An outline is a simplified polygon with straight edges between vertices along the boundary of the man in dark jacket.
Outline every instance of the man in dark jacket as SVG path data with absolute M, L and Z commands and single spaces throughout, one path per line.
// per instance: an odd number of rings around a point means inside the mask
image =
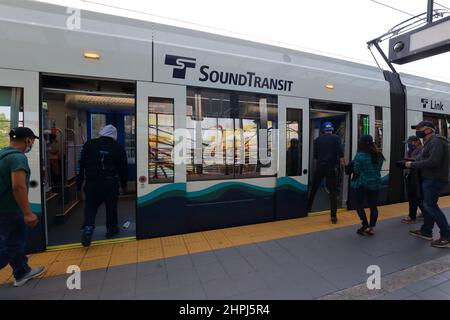
M 432 247 L 449 248 L 450 232 L 450 227 L 445 215 L 438 206 L 439 195 L 442 190 L 448 183 L 449 161 L 449 152 L 446 138 L 435 134 L 435 128 L 432 122 L 426 121 L 422 121 L 417 125 L 410 127 L 416 130 L 416 137 L 424 139 L 424 147 L 421 156 L 414 162 L 409 161 L 405 163 L 406 168 L 417 169 L 421 170 L 422 180 L 423 203 L 424 211 L 424 223 L 420 230 L 409 231 L 413 235 L 431 241 Z M 440 230 L 440 238 L 433 241 L 432 232 L 435 222 Z
M 344 155 L 342 146 L 342 142 L 339 136 L 333 134 L 334 128 L 332 122 L 326 122 L 322 124 L 322 131 L 325 133 L 314 140 L 314 160 L 316 160 L 316 168 L 313 176 L 313 180 L 310 195 L 308 201 L 308 211 L 312 211 L 311 210 L 317 190 L 320 186 L 322 180 L 325 178 L 328 190 L 329 189 L 331 222 L 336 225 L 337 221 L 337 209 L 338 187 L 338 172 L 339 166 L 344 166 Z
M 106 236 L 108 239 L 119 232 L 117 207 L 119 192 L 119 182 L 123 192 L 125 192 L 127 184 L 127 158 L 125 150 L 117 141 L 117 129 L 111 125 L 106 125 L 100 132 L 100 137 L 86 142 L 82 149 L 81 156 L 79 163 L 77 181 L 78 190 L 81 190 L 84 179 L 86 176 L 86 183 L 84 189 L 86 195 L 84 221 L 82 228 L 82 242 L 83 246 L 90 246 L 92 235 L 95 228 L 95 218 L 99 207 L 104 201 L 106 208 L 106 223 L 107 231 Z

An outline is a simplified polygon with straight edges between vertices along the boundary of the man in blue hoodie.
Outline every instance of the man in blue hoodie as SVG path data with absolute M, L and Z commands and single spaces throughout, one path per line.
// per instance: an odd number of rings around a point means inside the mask
M 410 127 L 416 130 L 416 136 L 424 140 L 424 147 L 421 156 L 414 162 L 409 161 L 405 163 L 406 168 L 417 169 L 421 170 L 422 180 L 423 203 L 424 211 L 424 222 L 420 230 L 411 230 L 410 234 L 432 242 L 430 246 L 441 248 L 450 248 L 450 227 L 445 215 L 438 206 L 438 201 L 440 193 L 448 183 L 449 161 L 449 156 L 448 143 L 446 138 L 436 134 L 434 124 L 428 121 L 423 121 L 418 124 Z M 440 238 L 433 241 L 432 233 L 435 222 L 440 230 Z

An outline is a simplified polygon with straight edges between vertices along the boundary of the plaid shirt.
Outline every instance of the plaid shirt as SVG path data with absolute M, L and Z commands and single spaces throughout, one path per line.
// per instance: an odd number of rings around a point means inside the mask
M 381 157 L 376 165 L 372 164 L 372 159 L 370 154 L 366 153 L 358 152 L 354 159 L 354 173 L 360 175 L 356 181 L 352 181 L 351 186 L 352 188 L 356 189 L 360 187 L 363 187 L 369 190 L 379 190 L 381 183 L 381 177 L 380 173 L 382 166 L 384 160 Z

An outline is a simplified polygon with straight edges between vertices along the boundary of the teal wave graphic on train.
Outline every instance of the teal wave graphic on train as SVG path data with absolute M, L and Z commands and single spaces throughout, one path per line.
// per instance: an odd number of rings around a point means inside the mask
M 184 197 L 191 201 L 200 202 L 213 201 L 218 199 L 230 190 L 237 190 L 256 196 L 269 196 L 274 194 L 278 190 L 287 190 L 297 192 L 307 192 L 307 186 L 289 177 L 278 178 L 276 188 L 258 186 L 247 183 L 239 182 L 222 182 L 198 191 L 188 192 L 186 190 L 186 183 L 175 183 L 163 186 L 145 196 L 139 197 L 138 202 L 139 206 L 147 205 L 154 202 L 169 198 L 180 197 Z

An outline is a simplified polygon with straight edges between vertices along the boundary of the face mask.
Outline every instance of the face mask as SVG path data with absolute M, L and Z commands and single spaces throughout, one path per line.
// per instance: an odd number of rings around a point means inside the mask
M 420 139 L 426 138 L 425 137 L 426 135 L 424 131 L 416 131 L 416 136 Z
M 415 144 L 408 144 L 408 149 L 411 151 L 415 150 L 417 147 Z
M 27 146 L 25 150 L 24 149 L 24 153 L 28 153 L 32 150 L 33 144 L 31 146 Z

